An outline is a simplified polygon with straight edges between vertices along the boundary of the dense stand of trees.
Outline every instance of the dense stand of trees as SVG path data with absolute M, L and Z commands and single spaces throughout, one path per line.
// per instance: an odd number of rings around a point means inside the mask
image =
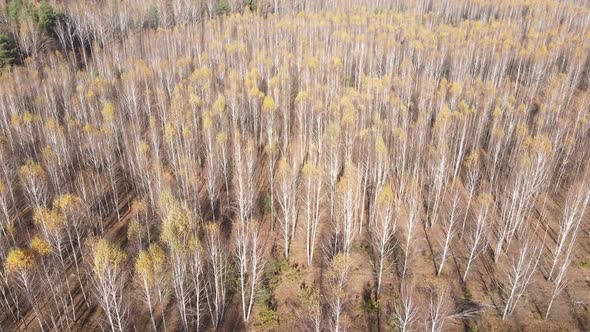
M 457 325 L 523 327 L 516 316 L 549 324 L 571 314 L 570 328 L 589 328 L 589 318 L 580 318 L 575 302 L 589 290 L 582 281 L 590 264 L 588 210 L 590 202 L 590 8 L 575 1 L 379 1 L 237 1 L 109 1 L 98 6 L 89 1 L 45 2 L 13 0 L 3 3 L 0 36 L 0 269 L 0 319 L 3 329 L 78 330 L 82 328 L 124 331 L 145 328 L 182 331 L 245 328 L 276 330 L 448 330 Z

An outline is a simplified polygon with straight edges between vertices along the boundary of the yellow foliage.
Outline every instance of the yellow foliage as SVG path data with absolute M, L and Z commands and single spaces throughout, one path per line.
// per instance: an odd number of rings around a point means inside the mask
M 394 200 L 394 194 L 391 185 L 388 184 L 384 186 L 384 188 L 379 192 L 378 197 L 378 203 L 381 205 L 387 205 L 391 204 Z
M 149 250 L 144 250 L 140 252 L 136 260 L 135 265 L 136 272 L 146 279 L 148 285 L 153 286 L 155 282 L 162 279 L 160 278 L 156 279 L 157 277 L 161 277 L 165 270 L 166 269 L 167 257 L 163 249 L 156 243 L 150 245 Z
M 45 146 L 42 150 L 42 158 L 45 162 L 55 160 L 56 155 L 55 154 L 51 147 L 52 146 Z
M 264 148 L 265 152 L 268 153 L 272 153 L 277 150 L 277 146 L 276 142 L 269 142 Z
M 213 120 L 209 112 L 205 112 L 203 115 L 203 127 L 204 129 L 208 129 L 212 127 L 213 123 Z
M 52 252 L 52 248 L 49 242 L 38 237 L 34 237 L 31 242 L 31 250 L 41 256 L 45 256 Z
M 162 222 L 162 231 L 161 236 L 163 241 L 167 243 L 173 250 L 181 252 L 185 251 L 188 238 L 193 232 L 195 225 L 191 213 L 182 207 L 179 202 L 172 198 L 168 204 L 168 211 Z
M 144 226 L 139 223 L 136 219 L 132 219 L 129 223 L 129 225 L 127 231 L 127 239 L 131 241 L 132 242 L 140 242 L 146 234 L 146 230 Z
M 249 95 L 255 98 L 260 98 L 264 97 L 264 93 L 259 90 L 256 86 L 254 86 L 250 89 L 249 94 Z
M 31 113 L 27 111 L 23 113 L 22 119 L 24 123 L 29 124 L 35 121 L 38 121 L 39 119 L 39 117 L 34 115 Z
M 349 109 L 344 113 L 342 120 L 342 124 L 346 126 L 352 125 L 354 123 L 355 117 L 355 113 L 353 108 Z
M 9 234 L 14 234 L 16 232 L 16 228 L 14 224 L 14 222 L 10 222 L 6 225 L 6 229 Z
M 83 130 L 86 134 L 91 135 L 95 135 L 100 133 L 98 129 L 94 126 L 90 124 L 86 124 L 85 126 L 84 124 Z
M 378 135 L 375 142 L 375 151 L 380 155 L 386 155 L 387 153 L 387 147 L 381 135 Z
M 339 57 L 335 56 L 331 58 L 330 62 L 332 66 L 336 69 L 340 69 L 342 66 L 342 61 Z
M 191 93 L 189 96 L 189 103 L 194 106 L 196 107 L 201 106 L 202 100 L 201 102 L 201 98 L 197 95 Z
M 222 95 L 220 95 L 216 100 L 213 105 L 213 109 L 216 114 L 223 114 L 226 104 L 225 97 Z
M 138 148 L 141 155 L 144 155 L 148 153 L 150 149 L 149 145 L 144 141 L 142 139 L 138 144 Z
M 527 136 L 529 132 L 529 129 L 527 124 L 525 123 L 523 123 L 519 125 L 516 131 L 517 135 L 522 138 Z
M 154 264 L 158 266 L 162 266 L 165 265 L 167 259 L 166 254 L 162 248 L 161 247 L 161 246 L 156 243 L 153 244 L 149 246 L 149 253 L 152 260 Z
M 175 141 L 174 140 L 176 135 L 176 128 L 169 122 L 165 124 L 164 132 L 165 140 L 170 144 Z
M 263 102 L 263 111 L 269 112 L 274 111 L 276 107 L 275 102 L 273 98 L 269 96 L 265 96 Z
M 194 82 L 203 82 L 211 78 L 213 75 L 208 67 L 202 67 L 198 69 L 197 69 L 192 73 L 191 77 L 191 81 Z
M 459 103 L 458 107 L 459 111 L 460 111 L 464 113 L 468 113 L 469 111 L 469 106 L 466 102 L 465 100 L 461 100 Z
M 304 60 L 304 63 L 308 68 L 313 69 L 319 67 L 319 61 L 317 57 L 308 57 L 308 58 Z
M 295 99 L 295 102 L 299 103 L 305 101 L 309 98 L 309 93 L 306 91 L 299 91 Z
M 467 157 L 465 160 L 465 165 L 470 168 L 474 166 L 477 166 L 478 161 L 480 157 L 480 153 L 479 150 L 473 150 Z
M 538 135 L 534 137 L 532 144 L 532 148 L 533 152 L 538 153 L 538 154 L 548 156 L 552 154 L 553 148 L 551 141 L 548 136 L 544 135 Z
M 289 164 L 285 158 L 281 158 L 278 164 L 277 171 L 277 177 L 280 179 L 284 179 L 290 177 L 291 175 L 292 170 Z
M 462 90 L 462 85 L 460 84 L 461 83 L 455 82 L 451 84 L 450 93 L 455 96 L 457 96 Z
M 485 193 L 483 193 L 478 196 L 478 202 L 480 206 L 484 207 L 488 206 L 493 203 L 493 197 L 491 194 Z
M 45 178 L 45 172 L 41 166 L 36 162 L 32 160 L 27 160 L 27 161 L 24 165 L 20 167 L 19 171 L 19 175 L 26 178 L 28 177 Z
M 221 132 L 217 134 L 216 138 L 216 142 L 218 145 L 222 145 L 225 144 L 228 138 L 228 134 L 225 132 Z
M 50 118 L 46 120 L 45 124 L 45 128 L 49 130 L 52 130 L 56 128 L 57 126 L 57 125 L 54 119 Z
M 452 116 L 451 110 L 449 109 L 448 105 L 445 104 L 437 115 L 434 125 L 434 128 L 439 129 L 444 128 L 444 126 L 448 123 Z
M 407 134 L 403 128 L 397 128 L 394 130 L 394 134 L 401 143 L 405 142 L 407 139 Z
M 116 270 L 120 269 L 127 259 L 127 255 L 118 247 L 111 243 L 105 239 L 101 239 L 95 244 L 94 251 L 94 260 L 93 269 L 96 274 L 100 275 L 104 273 L 107 269 L 114 269 Z
M 331 272 L 337 275 L 339 275 L 345 273 L 349 269 L 350 265 L 350 261 L 347 254 L 342 253 L 338 253 L 333 259 L 331 263 Z
M 36 208 L 33 214 L 33 219 L 36 224 L 41 225 L 46 229 L 51 232 L 57 232 L 61 230 L 65 226 L 65 221 L 62 215 L 52 208 L 52 210 L 44 208 Z
M 220 229 L 219 224 L 212 222 L 210 222 L 205 225 L 205 229 L 207 233 L 207 235 L 211 238 L 216 238 L 220 233 Z
M 202 247 L 200 241 L 196 235 L 194 235 L 190 237 L 187 248 L 192 252 L 198 251 L 202 250 Z
M 5 271 L 9 273 L 14 272 L 19 272 L 29 270 L 35 266 L 34 257 L 33 253 L 28 250 L 16 249 L 12 249 L 8 254 L 5 261 L 4 266 Z
M 145 278 L 149 284 L 152 284 L 154 279 L 153 277 L 152 264 L 151 258 L 148 251 L 144 250 L 139 253 L 135 263 L 135 271 Z
M 492 116 L 495 118 L 497 118 L 501 116 L 502 115 L 502 111 L 501 108 L 500 108 L 496 106 L 492 113 Z
M 519 165 L 519 166 L 525 169 L 529 168 L 532 164 L 532 163 L 531 159 L 527 156 L 526 155 L 521 155 L 518 161 Z
M 106 102 L 103 107 L 102 113 L 104 121 L 109 122 L 113 121 L 114 120 L 115 112 L 115 108 L 113 104 L 109 102 Z
M 54 208 L 56 208 L 65 213 L 72 212 L 73 209 L 77 209 L 80 213 L 79 206 L 83 203 L 81 199 L 77 196 L 72 194 L 64 194 L 54 198 L 53 203 Z
M 191 57 L 186 56 L 177 60 L 176 65 L 178 67 L 184 67 L 190 65 L 191 61 L 192 61 Z
M 348 164 L 345 168 L 342 176 L 340 179 L 339 183 L 337 184 L 337 188 L 338 192 L 343 193 L 348 191 L 355 183 L 357 175 L 357 171 L 355 166 L 353 165 L 355 164 Z
M 22 121 L 21 117 L 17 114 L 13 114 L 12 116 L 11 114 L 11 123 L 12 127 L 19 128 L 22 122 Z

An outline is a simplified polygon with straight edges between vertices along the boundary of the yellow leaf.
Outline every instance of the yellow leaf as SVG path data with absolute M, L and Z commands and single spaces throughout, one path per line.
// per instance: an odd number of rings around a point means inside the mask
M 263 110 L 267 112 L 274 111 L 276 107 L 275 102 L 273 98 L 269 96 L 265 96 L 263 102 Z
M 38 237 L 34 237 L 31 242 L 31 248 L 34 252 L 38 254 L 38 255 L 45 256 L 52 252 L 52 248 L 49 242 L 46 241 Z
M 33 253 L 27 250 L 17 249 L 12 249 L 9 253 L 4 264 L 5 272 L 12 272 L 25 271 L 35 266 Z

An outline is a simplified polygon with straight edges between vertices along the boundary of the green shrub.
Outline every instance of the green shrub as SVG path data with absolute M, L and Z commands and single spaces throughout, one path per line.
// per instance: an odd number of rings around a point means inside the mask
M 365 300 L 362 307 L 363 311 L 368 314 L 375 314 L 379 313 L 380 309 L 380 305 L 378 299 L 377 299 L 373 296 L 371 296 L 371 297 Z
M 238 291 L 240 288 L 240 277 L 239 273 L 235 267 L 230 267 L 228 270 L 226 282 L 229 289 Z
M 465 294 L 465 299 L 469 300 L 469 301 L 473 300 L 473 295 L 470 289 L 466 286 L 465 285 L 464 296 Z
M 386 323 L 389 329 L 389 330 L 397 332 L 402 330 L 400 328 L 401 325 L 398 319 L 393 315 L 390 316 L 388 320 L 387 318 L 387 323 Z
M 0 69 L 13 63 L 16 57 L 16 49 L 13 41 L 8 35 L 0 33 Z
M 147 14 L 147 23 L 150 28 L 156 28 L 159 24 L 159 11 L 158 7 L 152 4 L 149 8 Z
M 281 275 L 281 271 L 284 271 L 288 266 L 288 262 L 283 258 L 273 258 L 271 257 L 265 265 L 263 273 L 263 277 L 264 281 L 261 286 L 261 290 L 260 293 L 262 293 L 258 298 L 260 303 L 263 303 L 267 306 L 274 307 L 274 291 L 278 286 L 280 281 Z
M 256 0 L 246 0 L 246 4 L 248 8 L 251 12 L 255 12 L 257 9 L 257 5 L 255 1 Z
M 266 306 L 259 311 L 257 319 L 255 326 L 262 329 L 273 329 L 278 327 L 278 316 L 276 311 Z
M 220 15 L 230 14 L 230 9 L 229 5 L 228 0 L 217 0 L 217 14 Z
M 269 192 L 266 192 L 262 193 L 259 199 L 259 208 L 263 216 L 264 215 L 269 214 L 271 211 L 271 196 Z
M 288 266 L 286 270 L 286 276 L 289 281 L 293 282 L 297 282 L 301 280 L 302 278 L 302 274 L 299 268 L 291 266 Z
M 17 26 L 22 18 L 32 18 L 41 30 L 48 34 L 52 34 L 56 23 L 62 14 L 55 10 L 47 1 L 43 0 L 39 2 L 16 0 L 10 0 L 7 5 L 7 15 Z
M 22 0 L 9 0 L 7 4 L 7 15 L 11 20 L 16 22 L 19 19 L 21 10 L 22 9 L 24 5 Z
M 36 7 L 34 16 L 39 27 L 44 31 L 48 33 L 52 32 L 58 18 L 58 13 L 45 1 L 41 1 Z

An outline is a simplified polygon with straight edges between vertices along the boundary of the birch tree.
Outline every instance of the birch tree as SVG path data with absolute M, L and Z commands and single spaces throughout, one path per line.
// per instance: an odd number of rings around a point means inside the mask
M 359 186 L 357 170 L 354 165 L 350 164 L 345 167 L 344 172 L 337 186 L 339 211 L 334 228 L 334 253 L 341 252 L 349 255 L 352 245 L 357 234 L 358 210 L 357 203 L 359 199 Z
M 218 187 L 219 165 L 219 161 L 216 157 L 214 141 L 213 114 L 205 113 L 203 117 L 203 133 L 207 155 L 206 160 L 207 164 L 206 169 L 207 190 L 209 198 L 212 215 L 215 221 L 215 203 L 218 193 Z
M 168 280 L 167 272 L 167 257 L 161 247 L 157 244 L 153 244 L 146 250 L 140 252 L 135 263 L 136 279 L 143 299 L 148 307 L 151 322 L 154 331 L 158 331 L 158 325 L 155 319 L 154 313 L 156 305 L 162 306 L 164 293 L 165 285 Z M 166 324 L 164 308 L 161 308 L 162 328 L 166 331 Z
M 189 210 L 183 208 L 179 202 L 168 191 L 163 193 L 160 199 L 160 204 L 164 217 L 162 224 L 162 229 L 161 238 L 168 248 L 170 257 L 171 281 L 172 286 L 176 300 L 176 304 L 178 309 L 184 331 L 189 331 L 189 306 L 192 299 L 192 290 L 189 276 L 190 270 L 190 242 L 194 237 L 195 227 L 193 218 Z
M 34 270 L 35 266 L 34 254 L 31 250 L 17 249 L 12 249 L 8 254 L 4 263 L 4 271 L 14 279 L 17 285 L 24 295 L 27 301 L 31 307 L 38 324 L 41 331 L 45 331 L 45 327 L 40 309 L 38 305 L 37 292 L 34 277 L 35 279 L 35 274 Z
M 532 242 L 531 238 L 524 238 L 515 256 L 511 258 L 510 266 L 511 268 L 507 275 L 506 287 L 504 288 L 505 298 L 504 308 L 502 314 L 502 320 L 504 320 L 513 313 L 520 299 L 526 292 L 531 282 L 533 276 L 537 269 L 541 253 L 539 245 Z
M 444 233 L 444 241 L 442 247 L 442 253 L 440 262 L 438 266 L 437 276 L 440 276 L 447 258 L 447 255 L 450 249 L 452 239 L 456 234 L 456 225 L 458 217 L 459 191 L 457 182 L 451 185 L 451 193 L 452 195 L 451 210 L 448 217 L 443 222 L 442 226 Z
M 274 220 L 275 210 L 274 206 L 275 182 L 275 169 L 278 149 L 277 146 L 277 140 L 275 136 L 275 119 L 276 105 L 274 99 L 269 96 L 265 96 L 263 102 L 263 109 L 265 116 L 266 145 L 265 150 L 268 156 L 269 187 L 271 210 L 271 226 L 274 230 Z
M 428 312 L 427 317 L 426 326 L 429 331 L 434 332 L 443 331 L 445 322 L 451 317 L 451 309 L 450 305 L 449 293 L 448 289 L 444 288 L 440 288 L 438 291 L 433 289 L 429 289 L 429 299 Z
M 344 312 L 345 306 L 348 301 L 348 294 L 347 290 L 348 276 L 350 265 L 349 257 L 344 253 L 338 253 L 333 259 L 330 266 L 328 290 L 329 294 L 330 320 L 331 327 L 333 331 L 341 331 L 347 328 L 344 319 Z
M 41 207 L 45 205 L 47 198 L 47 179 L 46 174 L 42 167 L 37 163 L 29 159 L 19 170 L 19 176 L 20 178 L 28 198 L 33 207 Z
M 405 239 L 403 245 L 404 252 L 402 273 L 401 274 L 402 280 L 404 280 L 409 269 L 410 261 L 413 255 L 413 245 L 415 242 L 415 237 L 420 216 L 419 203 L 419 193 L 415 185 L 410 187 L 408 196 L 409 200 L 405 224 L 406 228 L 405 233 Z
M 239 220 L 249 220 L 253 212 L 255 192 L 255 176 L 254 171 L 256 156 L 256 150 L 254 144 L 251 139 L 247 139 L 244 145 L 243 139 L 237 129 L 233 135 L 233 156 L 234 170 L 233 174 L 235 191 L 235 203 L 237 206 Z
M 128 325 L 127 316 L 127 307 L 124 301 L 123 291 L 126 277 L 126 273 L 124 268 L 127 258 L 126 254 L 115 245 L 104 239 L 100 239 L 93 245 L 92 252 L 92 262 L 93 282 L 96 293 L 96 299 L 105 314 L 112 331 L 125 331 Z
M 222 237 L 221 230 L 218 224 L 212 223 L 206 224 L 206 247 L 208 255 L 208 262 L 209 280 L 205 291 L 208 306 L 213 325 L 216 329 L 221 323 L 225 313 L 227 296 L 227 281 L 228 265 L 226 249 Z
M 477 200 L 477 212 L 474 224 L 474 227 L 466 241 L 469 249 L 469 255 L 462 278 L 465 283 L 469 270 L 473 262 L 477 257 L 485 248 L 487 243 L 486 234 L 489 222 L 488 217 L 491 205 L 493 204 L 493 197 L 489 194 L 480 194 Z
M 394 314 L 395 319 L 396 317 L 398 329 L 402 332 L 411 331 L 413 325 L 417 323 L 418 317 L 418 306 L 415 302 L 415 300 L 413 297 L 414 289 L 410 286 L 402 285 L 399 302 L 395 307 Z
M 373 248 L 374 258 L 373 266 L 376 282 L 376 293 L 378 297 L 380 293 L 382 285 L 383 275 L 391 266 L 391 262 L 389 261 L 392 257 L 395 243 L 394 242 L 397 225 L 393 214 L 394 206 L 394 194 L 390 185 L 385 185 L 382 190 L 378 193 L 377 204 L 377 214 L 375 224 L 371 225 L 369 233 L 370 242 Z
M 315 251 L 317 238 L 319 230 L 321 213 L 322 189 L 322 182 L 323 174 L 322 169 L 308 161 L 303 167 L 302 172 L 302 178 L 303 194 L 301 198 L 303 202 L 303 209 L 305 216 L 305 238 L 307 262 L 308 266 L 312 266 Z
M 552 253 L 552 264 L 548 276 L 549 281 L 553 279 L 556 268 L 560 263 L 560 259 L 564 256 L 564 253 L 569 247 L 574 245 L 579 233 L 579 228 L 586 210 L 590 201 L 590 191 L 587 182 L 580 185 L 574 185 L 569 191 L 565 200 L 565 204 L 562 215 L 559 222 L 559 227 L 557 241 Z
M 279 161 L 279 163 L 276 174 L 277 190 L 277 199 L 282 213 L 282 217 L 280 220 L 281 234 L 283 238 L 284 255 L 288 260 L 289 256 L 290 244 L 294 236 L 296 226 L 297 212 L 297 192 L 296 188 L 297 182 L 297 173 L 291 166 L 285 158 L 284 158 Z
M 238 222 L 238 226 L 236 240 L 236 257 L 239 273 L 239 284 L 241 298 L 242 316 L 244 321 L 250 321 L 252 310 L 254 306 L 259 282 L 261 277 L 261 273 L 264 263 L 263 254 L 264 256 L 264 248 L 263 241 L 260 237 L 260 231 L 258 223 L 255 219 L 247 222 L 242 221 Z

